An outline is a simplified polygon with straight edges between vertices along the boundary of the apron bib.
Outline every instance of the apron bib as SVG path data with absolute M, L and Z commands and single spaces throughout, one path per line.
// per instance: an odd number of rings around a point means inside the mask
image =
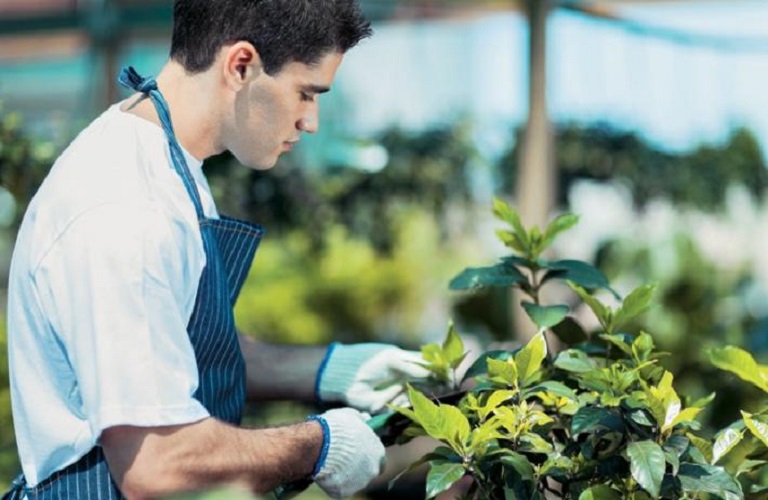
M 206 265 L 202 272 L 193 312 L 187 328 L 196 359 L 199 376 L 199 385 L 194 395 L 215 419 L 239 425 L 245 400 L 245 366 L 239 346 L 234 320 L 233 307 L 250 267 L 256 250 L 264 232 L 262 227 L 226 217 L 211 219 L 205 217 L 197 188 L 174 133 L 167 104 L 153 78 L 142 78 L 131 67 L 122 69 L 119 80 L 122 85 L 149 96 L 153 102 L 168 139 L 173 167 L 180 176 L 196 210 L 206 257 Z M 78 461 L 55 473 L 34 487 L 27 486 L 22 475 L 15 479 L 11 490 L 3 496 L 3 500 L 13 500 L 25 498 L 37 500 L 59 499 L 96 500 L 124 498 L 111 478 L 101 446 L 96 446 Z

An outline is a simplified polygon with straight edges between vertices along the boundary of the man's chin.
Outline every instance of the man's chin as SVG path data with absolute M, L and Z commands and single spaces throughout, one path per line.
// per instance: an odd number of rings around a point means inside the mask
M 236 158 L 240 163 L 249 168 L 253 170 L 269 170 L 273 168 L 277 163 L 278 157 L 265 158 L 256 160 L 254 159 L 241 159 L 236 156 Z

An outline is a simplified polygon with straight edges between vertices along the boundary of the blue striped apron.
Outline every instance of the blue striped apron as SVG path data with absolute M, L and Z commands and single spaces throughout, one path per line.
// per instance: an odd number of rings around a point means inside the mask
M 245 366 L 239 346 L 233 315 L 233 306 L 248 272 L 263 232 L 261 227 L 226 217 L 211 219 L 205 217 L 198 191 L 172 127 L 168 107 L 153 78 L 142 78 L 131 67 L 122 69 L 119 80 L 122 85 L 149 96 L 154 104 L 169 143 L 173 166 L 180 176 L 196 210 L 207 262 L 201 276 L 194 309 L 188 327 L 189 337 L 195 353 L 199 376 L 199 386 L 194 395 L 215 418 L 235 425 L 239 424 L 245 400 Z M 78 461 L 57 472 L 34 487 L 27 486 L 22 475 L 14 480 L 11 491 L 3 496 L 3 500 L 27 498 L 36 500 L 63 499 L 119 499 L 123 498 L 110 475 L 102 449 L 98 445 Z

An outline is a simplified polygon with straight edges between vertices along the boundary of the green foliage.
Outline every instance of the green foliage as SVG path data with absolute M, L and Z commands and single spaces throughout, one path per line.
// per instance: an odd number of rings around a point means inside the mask
M 499 235 L 515 253 L 501 260 L 503 265 L 514 266 L 524 279 L 509 284 L 528 296 L 523 305 L 539 330 L 521 350 L 487 352 L 466 372 L 472 387 L 457 404 L 435 403 L 413 388 L 408 389 L 412 408 L 394 408 L 412 422 L 403 439 L 425 433 L 441 442 L 443 453 L 426 455 L 421 461 L 431 466 L 426 495 L 429 499 L 467 475 L 473 480 L 464 498 L 482 500 L 517 498 L 611 499 L 750 498 L 767 485 L 753 480 L 765 463 L 762 449 L 754 446 L 744 451 L 744 437 L 748 432 L 762 448 L 768 441 L 768 412 L 755 414 L 744 413 L 742 422 L 724 429 L 711 438 L 701 431 L 700 414 L 714 395 L 687 405 L 675 387 L 675 376 L 657 364 L 663 353 L 657 352 L 653 337 L 645 332 L 630 333 L 640 316 L 650 308 L 655 285 L 639 285 L 615 306 L 605 304 L 587 289 L 610 288 L 601 272 L 587 264 L 569 264 L 566 270 L 580 270 L 551 275 L 549 279 L 565 279 L 596 318 L 599 328 L 555 354 L 547 347 L 547 336 L 557 335 L 556 328 L 567 320 L 575 323 L 566 306 L 540 304 L 539 291 L 552 264 L 542 259 L 547 230 L 525 229 L 511 208 L 497 200 L 493 212 L 510 227 Z M 724 366 L 728 364 L 745 380 L 763 383 L 763 368 L 755 362 L 745 363 L 745 355 L 729 349 L 712 355 Z M 750 466 L 729 461 L 737 453 L 748 456 Z M 492 282 L 475 282 L 465 288 L 497 285 Z M 450 330 L 445 344 L 456 333 Z
M 440 247 L 438 231 L 431 219 L 423 211 L 410 212 L 399 226 L 394 249 L 389 255 L 381 255 L 364 239 L 351 236 L 340 226 L 330 227 L 320 248 L 315 247 L 310 236 L 300 232 L 278 235 L 267 233 L 256 256 L 255 262 L 235 307 L 236 322 L 241 331 L 255 335 L 264 340 L 288 343 L 323 343 L 334 339 L 348 342 L 374 340 L 384 335 L 406 344 L 416 343 L 426 288 L 433 288 L 438 276 L 443 276 L 450 257 Z M 382 331 L 381 318 L 388 318 L 388 330 Z
M 18 461 L 13 429 L 13 424 L 11 412 L 8 363 L 7 356 L 6 322 L 4 317 L 0 317 L 0 362 L 0 429 L 2 429 L 2 433 L 0 433 L 0 491 L 11 482 L 9 481 L 20 471 L 20 465 Z
M 40 185 L 51 166 L 56 153 L 56 148 L 52 143 L 38 140 L 29 137 L 22 127 L 22 120 L 19 114 L 5 112 L 0 102 L 0 185 L 12 194 L 17 206 L 15 216 L 11 222 L 14 227 L 18 225 L 29 201 Z
M 479 158 L 466 123 L 459 123 L 411 134 L 396 127 L 386 130 L 372 141 L 385 149 L 389 160 L 381 171 L 369 172 L 354 164 L 330 164 L 321 169 L 312 169 L 301 163 L 301 155 L 295 154 L 281 158 L 278 167 L 268 172 L 242 168 L 229 153 L 206 160 L 206 174 L 221 212 L 247 220 L 257 221 L 267 227 L 272 236 L 300 226 L 309 237 L 314 247 L 321 248 L 326 232 L 341 225 L 352 237 L 367 240 L 377 252 L 387 253 L 395 248 L 403 211 L 415 207 L 431 215 L 444 235 L 451 230 L 447 216 L 449 204 L 470 201 L 468 177 L 470 169 Z
M 430 371 L 432 377 L 438 384 L 452 389 L 456 389 L 457 383 L 456 370 L 466 356 L 463 341 L 455 329 L 453 323 L 451 323 L 445 341 L 441 344 L 428 344 L 422 347 L 421 351 L 424 361 L 423 366 Z
M 670 153 L 659 149 L 635 133 L 622 131 L 605 125 L 590 125 L 566 124 L 559 126 L 556 132 L 555 162 L 558 166 L 559 175 L 557 192 L 561 195 L 560 204 L 565 205 L 570 187 L 575 182 L 582 179 L 619 181 L 628 187 L 637 206 L 641 207 L 658 198 L 668 199 L 678 206 L 689 206 L 708 211 L 714 211 L 724 206 L 726 186 L 741 185 L 747 188 L 757 200 L 763 197 L 768 187 L 768 169 L 757 136 L 746 128 L 735 129 L 722 145 L 703 145 L 688 153 Z M 503 179 L 509 183 L 515 180 L 505 172 L 517 171 L 519 141 L 515 141 L 514 146 L 500 161 L 504 174 Z M 505 192 L 511 192 L 511 184 L 502 187 Z

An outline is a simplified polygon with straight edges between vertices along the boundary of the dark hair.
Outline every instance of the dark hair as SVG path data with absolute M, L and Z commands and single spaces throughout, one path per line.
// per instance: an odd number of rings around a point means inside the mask
M 174 22 L 170 57 L 191 73 L 198 73 L 210 68 L 219 50 L 226 44 L 241 41 L 251 42 L 260 54 L 265 72 L 274 75 L 288 62 L 315 63 L 328 52 L 344 53 L 372 33 L 370 24 L 365 18 L 355 0 L 174 0 Z

